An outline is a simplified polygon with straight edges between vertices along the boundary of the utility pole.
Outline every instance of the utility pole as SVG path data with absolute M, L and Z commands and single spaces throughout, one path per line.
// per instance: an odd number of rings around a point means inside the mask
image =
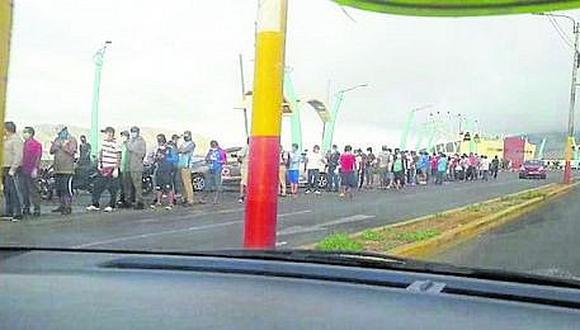
M 247 113 L 247 109 L 245 105 L 246 104 L 245 100 L 246 96 L 245 83 L 244 75 L 243 64 L 242 54 L 239 54 L 240 80 L 241 78 L 241 89 L 242 97 L 243 111 L 245 128 L 245 132 L 246 138 L 249 138 L 249 129 Z
M 275 249 L 276 235 L 279 156 L 279 152 L 282 114 L 280 110 L 283 102 L 283 89 L 286 25 L 288 0 L 263 0 L 258 2 L 257 29 L 256 37 L 253 98 L 250 146 L 249 151 L 249 171 L 243 235 L 243 247 L 251 249 Z
M 572 149 L 574 142 L 575 127 L 574 123 L 575 119 L 575 111 L 576 91 L 577 85 L 576 81 L 579 62 L 578 53 L 579 25 L 576 21 L 572 19 L 573 23 L 574 42 L 573 63 L 571 83 L 570 94 L 570 104 L 568 118 L 568 135 L 565 147 L 565 159 L 564 178 L 563 180 L 565 184 L 570 184 L 572 177 L 571 169 Z
M 571 82 L 570 89 L 570 97 L 568 117 L 568 126 L 567 135 L 565 143 L 565 150 L 564 154 L 565 158 L 565 162 L 563 180 L 564 184 L 570 184 L 572 180 L 571 162 L 572 158 L 572 146 L 575 144 L 574 139 L 575 129 L 574 125 L 575 117 L 575 109 L 577 82 L 577 73 L 580 62 L 578 50 L 579 33 L 580 27 L 574 18 L 570 16 L 561 14 L 539 13 L 536 15 L 548 16 L 554 18 L 567 18 L 572 24 L 573 28 L 574 40 Z

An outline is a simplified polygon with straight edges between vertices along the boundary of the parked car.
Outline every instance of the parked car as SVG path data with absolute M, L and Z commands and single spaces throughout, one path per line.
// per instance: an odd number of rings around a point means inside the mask
M 243 149 L 240 147 L 233 147 L 224 149 L 226 153 L 227 157 L 226 163 L 223 167 L 222 172 L 222 181 L 225 186 L 238 186 L 241 180 L 241 165 L 238 159 L 238 153 Z M 192 159 L 192 164 L 191 168 L 192 172 L 192 183 L 194 191 L 203 191 L 207 184 L 207 176 L 208 178 L 209 167 L 205 159 L 205 155 L 194 155 Z
M 529 160 L 524 162 L 521 169 L 520 168 L 519 177 L 520 179 L 535 178 L 542 179 L 546 179 L 547 176 L 545 167 L 544 166 L 543 161 L 539 160 Z
M 241 180 L 241 165 L 238 159 L 238 155 L 242 148 L 240 147 L 225 148 L 227 156 L 227 161 L 222 170 L 222 178 L 224 186 L 233 187 L 238 187 Z M 204 156 L 200 155 L 194 155 L 192 161 L 192 183 L 194 191 L 203 191 L 206 187 L 209 168 Z M 320 173 L 318 183 L 319 189 L 325 190 L 328 184 L 328 178 L 326 173 Z M 306 173 L 301 170 L 299 182 L 300 186 L 302 187 L 306 186 L 307 179 L 306 177 Z

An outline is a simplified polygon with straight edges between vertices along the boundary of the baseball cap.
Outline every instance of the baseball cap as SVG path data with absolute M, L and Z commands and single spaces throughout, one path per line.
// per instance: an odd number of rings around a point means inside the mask
M 129 131 L 125 130 L 120 133 L 122 137 L 123 136 L 129 136 Z
M 115 129 L 114 128 L 109 126 L 109 127 L 104 128 L 106 129 L 101 130 L 101 133 L 106 133 L 108 132 L 115 133 Z

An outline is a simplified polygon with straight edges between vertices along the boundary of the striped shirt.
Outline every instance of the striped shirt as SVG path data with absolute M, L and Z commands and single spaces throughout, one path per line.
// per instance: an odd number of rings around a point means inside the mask
M 115 139 L 111 140 L 106 140 L 102 141 L 101 148 L 101 162 L 102 168 L 118 168 L 122 150 L 120 146 Z

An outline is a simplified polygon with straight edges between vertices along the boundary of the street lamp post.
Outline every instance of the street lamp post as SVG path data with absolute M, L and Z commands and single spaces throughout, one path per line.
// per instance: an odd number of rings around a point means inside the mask
M 432 105 L 426 105 L 416 108 L 415 108 L 410 111 L 405 124 L 402 134 L 400 144 L 400 150 L 406 150 L 408 136 L 412 126 L 413 126 L 414 118 L 416 113 L 422 110 L 425 110 L 432 107 Z
M 99 97 L 101 77 L 102 69 L 104 62 L 104 56 L 108 45 L 112 43 L 111 41 L 106 41 L 103 47 L 96 52 L 93 58 L 95 65 L 95 74 L 93 88 L 93 95 L 91 113 L 90 139 L 91 147 L 91 155 L 93 159 L 96 158 L 97 153 L 99 146 L 98 147 L 99 141 Z
M 344 98 L 344 94 L 362 87 L 367 87 L 369 84 L 364 83 L 345 89 L 339 91 L 336 95 L 335 101 L 333 105 L 332 104 L 331 119 L 324 127 L 322 149 L 322 150 L 327 151 L 331 149 L 333 138 L 334 131 L 339 109 L 341 105 Z

